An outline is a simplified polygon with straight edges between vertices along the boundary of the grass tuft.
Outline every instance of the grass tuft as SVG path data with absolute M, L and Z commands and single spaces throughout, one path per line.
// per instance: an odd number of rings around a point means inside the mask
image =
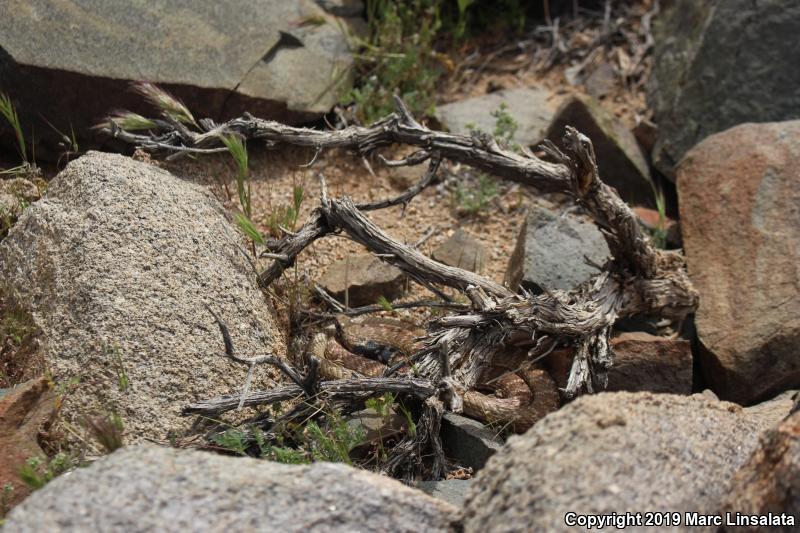
M 5 93 L 0 93 L 0 113 L 14 130 L 19 154 L 23 163 L 28 164 L 29 162 L 27 155 L 26 144 L 17 112 L 9 96 Z
M 140 82 L 133 85 L 133 90 L 144 97 L 148 101 L 162 112 L 163 115 L 175 121 L 196 126 L 198 125 L 192 114 L 184 104 L 164 90 L 153 84 L 148 82 Z
M 127 131 L 141 131 L 157 129 L 157 125 L 154 121 L 136 113 L 125 111 L 118 111 L 108 117 L 108 122 L 112 123 L 121 129 Z M 99 124 L 96 128 L 103 128 L 107 127 L 107 123 Z
M 251 188 L 249 167 L 248 154 L 245 141 L 240 136 L 232 134 L 220 135 L 220 138 L 230 153 L 237 167 L 237 173 L 236 177 L 237 191 L 241 207 L 246 217 L 250 219 L 252 215 L 251 198 Z

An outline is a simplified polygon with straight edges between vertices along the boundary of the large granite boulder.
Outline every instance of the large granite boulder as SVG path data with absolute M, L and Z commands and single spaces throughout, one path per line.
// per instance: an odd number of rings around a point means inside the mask
M 122 449 L 68 475 L 57 478 L 13 510 L 6 521 L 5 530 L 20 533 L 50 531 L 69 533 L 93 531 L 116 532 L 144 531 L 183 532 L 189 531 L 382 532 L 454 531 L 460 514 L 452 505 L 388 478 L 340 464 L 287 465 L 248 458 L 227 457 L 205 452 L 171 449 L 144 445 Z
M 28 314 L 40 332 L 40 355 L 57 383 L 70 383 L 60 416 L 80 429 L 86 418 L 116 412 L 123 420 L 129 441 L 147 438 L 163 439 L 188 429 L 189 421 L 180 417 L 181 407 L 196 400 L 240 391 L 247 370 L 225 356 L 220 333 L 207 305 L 228 324 L 237 353 L 246 357 L 270 351 L 283 356 L 286 344 L 274 321 L 272 310 L 254 280 L 252 270 L 239 248 L 236 229 L 230 224 L 220 203 L 205 189 L 179 179 L 162 169 L 118 155 L 91 152 L 69 164 L 51 183 L 46 196 L 27 209 L 0 246 L 0 290 L 7 302 Z M 272 384 L 269 369 L 258 368 L 255 387 Z
M 683 239 L 690 276 L 701 297 L 696 324 L 701 345 L 700 360 L 704 374 L 711 387 L 721 398 L 746 403 L 765 399 L 783 390 L 800 387 L 800 208 L 800 191 L 797 186 L 797 170 L 800 165 L 800 121 L 741 125 L 708 138 L 688 153 L 677 171 L 677 178 Z
M 503 449 L 491 457 L 470 488 L 465 503 L 465 532 L 496 531 L 575 531 L 564 523 L 566 513 L 602 515 L 630 511 L 678 510 L 682 512 L 714 513 L 729 490 L 731 476 L 746 462 L 758 443 L 758 426 L 750 421 L 739 406 L 702 397 L 618 392 L 582 397 L 543 419 L 524 435 L 511 438 Z M 652 531 L 652 528 L 633 526 L 625 531 Z
M 140 98 L 126 89 L 130 81 L 147 80 L 161 85 L 179 97 L 200 117 L 227 118 L 249 111 L 257 116 L 288 122 L 310 120 L 328 111 L 337 99 L 337 88 L 348 81 L 346 74 L 352 60 L 342 22 L 310 0 L 287 1 L 257 0 L 226 7 L 215 1 L 175 2 L 128 2 L 124 0 L 89 0 L 81 2 L 36 0 L 29 2 L 8 4 L 0 16 L 0 88 L 16 100 L 24 128 L 35 128 L 37 137 L 55 135 L 42 117 L 67 134 L 73 129 L 83 138 L 89 133 L 87 129 L 113 109 L 146 110 Z M 47 144 L 36 153 L 42 157 Z
M 723 527 L 719 531 L 754 532 L 793 532 L 798 530 L 800 515 L 800 447 L 800 412 L 795 412 L 780 425 L 763 436 L 759 447 L 734 478 L 730 494 L 722 505 L 721 514 L 726 513 L 767 517 L 771 521 L 766 524 L 757 524 L 744 527 Z
M 660 133 L 654 152 L 654 163 L 664 174 L 671 175 L 674 167 L 688 150 L 707 136 L 745 122 L 766 122 L 800 118 L 800 68 L 800 47 L 795 45 L 800 29 L 800 3 L 782 0 L 672 0 L 654 22 L 654 66 L 648 89 L 649 104 L 654 110 Z
M 514 291 L 521 287 L 537 294 L 547 290 L 559 289 L 568 291 L 598 274 L 599 270 L 585 259 L 589 258 L 595 265 L 601 265 L 609 258 L 610 253 L 604 237 L 593 223 L 565 212 L 561 213 L 542 207 L 535 207 L 527 216 L 518 235 L 515 248 L 509 260 L 505 276 L 505 284 Z

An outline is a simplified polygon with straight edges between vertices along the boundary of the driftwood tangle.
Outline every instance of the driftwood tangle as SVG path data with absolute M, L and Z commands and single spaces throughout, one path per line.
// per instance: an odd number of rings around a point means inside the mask
M 687 276 L 681 254 L 654 249 L 629 207 L 599 178 L 592 141 L 574 129 L 568 127 L 564 139 L 569 153 L 563 153 L 547 141 L 542 146 L 552 161 L 542 160 L 528 151 L 517 153 L 504 148 L 487 134 L 457 135 L 428 129 L 413 118 L 401 100 L 396 100 L 397 112 L 368 127 L 353 126 L 333 131 L 296 128 L 246 115 L 219 125 L 203 119 L 199 133 L 168 117 L 157 121 L 158 129 L 142 134 L 121 129 L 113 120 L 104 127 L 111 136 L 150 151 L 172 154 L 219 152 L 223 135 L 238 135 L 246 139 L 314 148 L 317 154 L 328 148 L 348 149 L 363 157 L 370 155 L 391 144 L 413 145 L 418 150 L 401 161 L 388 161 L 377 155 L 388 166 L 428 164 L 428 169 L 420 182 L 395 199 L 357 205 L 349 197 L 329 198 L 324 184 L 320 202 L 299 230 L 271 243 L 263 255 L 272 262 L 258 275 L 258 283 L 265 288 L 275 281 L 313 241 L 341 231 L 442 298 L 441 285 L 453 288 L 468 296 L 472 308 L 454 311 L 429 323 L 423 349 L 412 357 L 418 375 L 415 383 L 409 377 L 393 378 L 398 366 L 387 369 L 385 381 L 361 379 L 351 383 L 321 382 L 318 389 L 336 395 L 390 390 L 406 380 L 404 391 L 427 394 L 423 418 L 424 434 L 435 433 L 441 408 L 436 399 L 437 393 L 447 409 L 458 410 L 459 396 L 475 385 L 483 370 L 505 354 L 509 345 L 529 347 L 527 365 L 561 345 L 574 346 L 574 359 L 564 396 L 604 389 L 614 359 L 608 340 L 615 320 L 634 315 L 655 315 L 679 320 L 697 308 L 698 296 Z M 366 217 L 368 211 L 407 203 L 432 182 L 444 159 L 466 164 L 491 174 L 542 190 L 569 194 L 603 232 L 613 256 L 596 277 L 571 291 L 552 290 L 539 295 L 517 294 L 491 279 L 434 261 L 412 247 L 394 240 Z M 245 406 L 272 401 L 301 393 L 301 386 L 290 385 L 268 392 L 251 392 L 243 401 Z M 239 398 L 220 398 L 185 408 L 187 413 L 218 412 L 237 407 Z M 439 437 L 425 436 L 436 452 Z

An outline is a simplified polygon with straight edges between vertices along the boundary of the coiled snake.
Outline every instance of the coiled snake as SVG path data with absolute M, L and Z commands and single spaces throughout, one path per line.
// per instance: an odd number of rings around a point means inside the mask
M 401 320 L 375 317 L 352 319 L 342 316 L 337 320 L 336 335 L 329 337 L 322 332 L 313 337 L 308 351 L 320 359 L 320 374 L 327 379 L 344 379 L 359 375 L 371 377 L 382 377 L 388 362 L 395 362 L 414 353 L 418 348 L 417 338 L 425 333 L 413 324 Z M 463 396 L 463 414 L 488 424 L 509 425 L 515 432 L 522 433 L 546 415 L 559 407 L 560 399 L 555 382 L 545 370 L 534 368 L 516 373 L 498 367 L 487 370 L 486 377 L 479 388 L 491 390 L 494 394 L 485 394 L 478 390 L 467 390 Z

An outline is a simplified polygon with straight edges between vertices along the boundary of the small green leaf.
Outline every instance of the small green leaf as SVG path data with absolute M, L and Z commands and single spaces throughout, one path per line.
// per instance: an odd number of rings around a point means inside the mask
M 265 240 L 262 234 L 251 220 L 241 213 L 236 213 L 235 220 L 237 225 L 244 235 L 260 246 L 265 244 Z

